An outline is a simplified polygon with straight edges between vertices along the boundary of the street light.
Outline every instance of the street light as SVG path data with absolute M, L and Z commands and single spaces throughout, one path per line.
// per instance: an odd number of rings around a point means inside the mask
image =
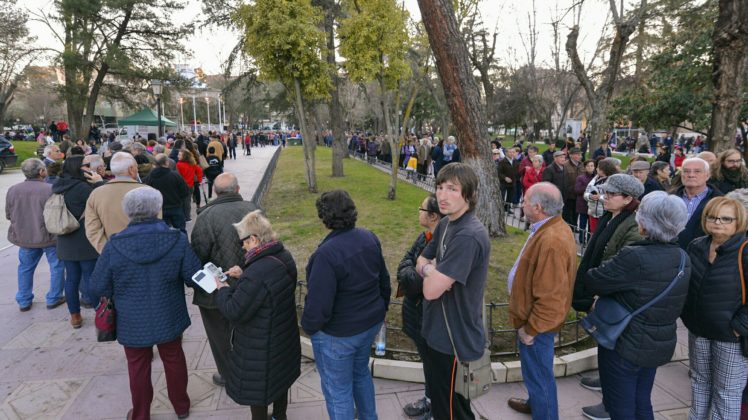
M 178 100 L 180 107 L 180 111 L 181 125 L 180 129 L 183 130 L 185 125 L 183 109 L 184 98 L 180 96 L 179 100 Z
M 210 132 L 211 128 L 210 113 L 210 109 L 209 102 L 210 104 L 210 99 L 207 95 L 205 98 L 207 107 L 208 129 Z
M 156 97 L 157 108 L 158 128 L 158 138 L 162 137 L 163 133 L 162 128 L 161 105 L 162 82 L 159 80 L 152 80 L 151 85 L 153 92 Z

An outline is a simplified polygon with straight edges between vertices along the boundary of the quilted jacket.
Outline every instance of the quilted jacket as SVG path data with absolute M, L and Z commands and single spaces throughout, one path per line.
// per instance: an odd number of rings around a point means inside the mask
M 184 284 L 194 285 L 190 277 L 201 268 L 199 260 L 190 247 L 185 234 L 169 227 L 161 220 L 156 219 L 138 223 L 132 223 L 120 233 L 113 235 L 104 248 L 98 260 L 91 278 L 92 295 L 113 297 L 117 314 L 116 322 L 118 343 L 130 347 L 147 347 L 171 341 L 179 337 L 190 324 L 185 298 Z

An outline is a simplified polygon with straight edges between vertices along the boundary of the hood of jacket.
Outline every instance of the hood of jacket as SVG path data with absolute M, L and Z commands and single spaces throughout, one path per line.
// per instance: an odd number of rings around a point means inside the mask
M 56 194 L 63 194 L 83 182 L 79 179 L 67 177 L 59 177 L 52 186 L 52 192 Z
M 182 234 L 179 230 L 173 229 L 168 226 L 160 219 L 155 219 L 142 222 L 131 222 L 128 227 L 119 233 L 112 236 L 111 241 L 112 247 L 123 257 L 137 264 L 150 264 L 156 262 L 164 257 L 168 252 L 172 251 Z

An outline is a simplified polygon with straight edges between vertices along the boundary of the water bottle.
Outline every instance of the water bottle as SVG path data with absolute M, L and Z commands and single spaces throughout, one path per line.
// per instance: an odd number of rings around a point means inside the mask
M 386 336 L 386 325 L 384 322 L 380 330 L 377 334 L 375 338 L 375 356 L 385 356 Z

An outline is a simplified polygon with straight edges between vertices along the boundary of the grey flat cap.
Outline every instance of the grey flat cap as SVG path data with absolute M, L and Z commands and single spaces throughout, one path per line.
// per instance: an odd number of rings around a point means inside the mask
M 635 198 L 641 196 L 644 192 L 644 187 L 641 181 L 631 175 L 625 174 L 615 174 L 607 178 L 606 182 L 597 188 L 607 193 L 621 193 Z
M 630 168 L 632 171 L 645 170 L 649 170 L 651 166 L 649 162 L 647 161 L 636 161 L 631 163 Z

